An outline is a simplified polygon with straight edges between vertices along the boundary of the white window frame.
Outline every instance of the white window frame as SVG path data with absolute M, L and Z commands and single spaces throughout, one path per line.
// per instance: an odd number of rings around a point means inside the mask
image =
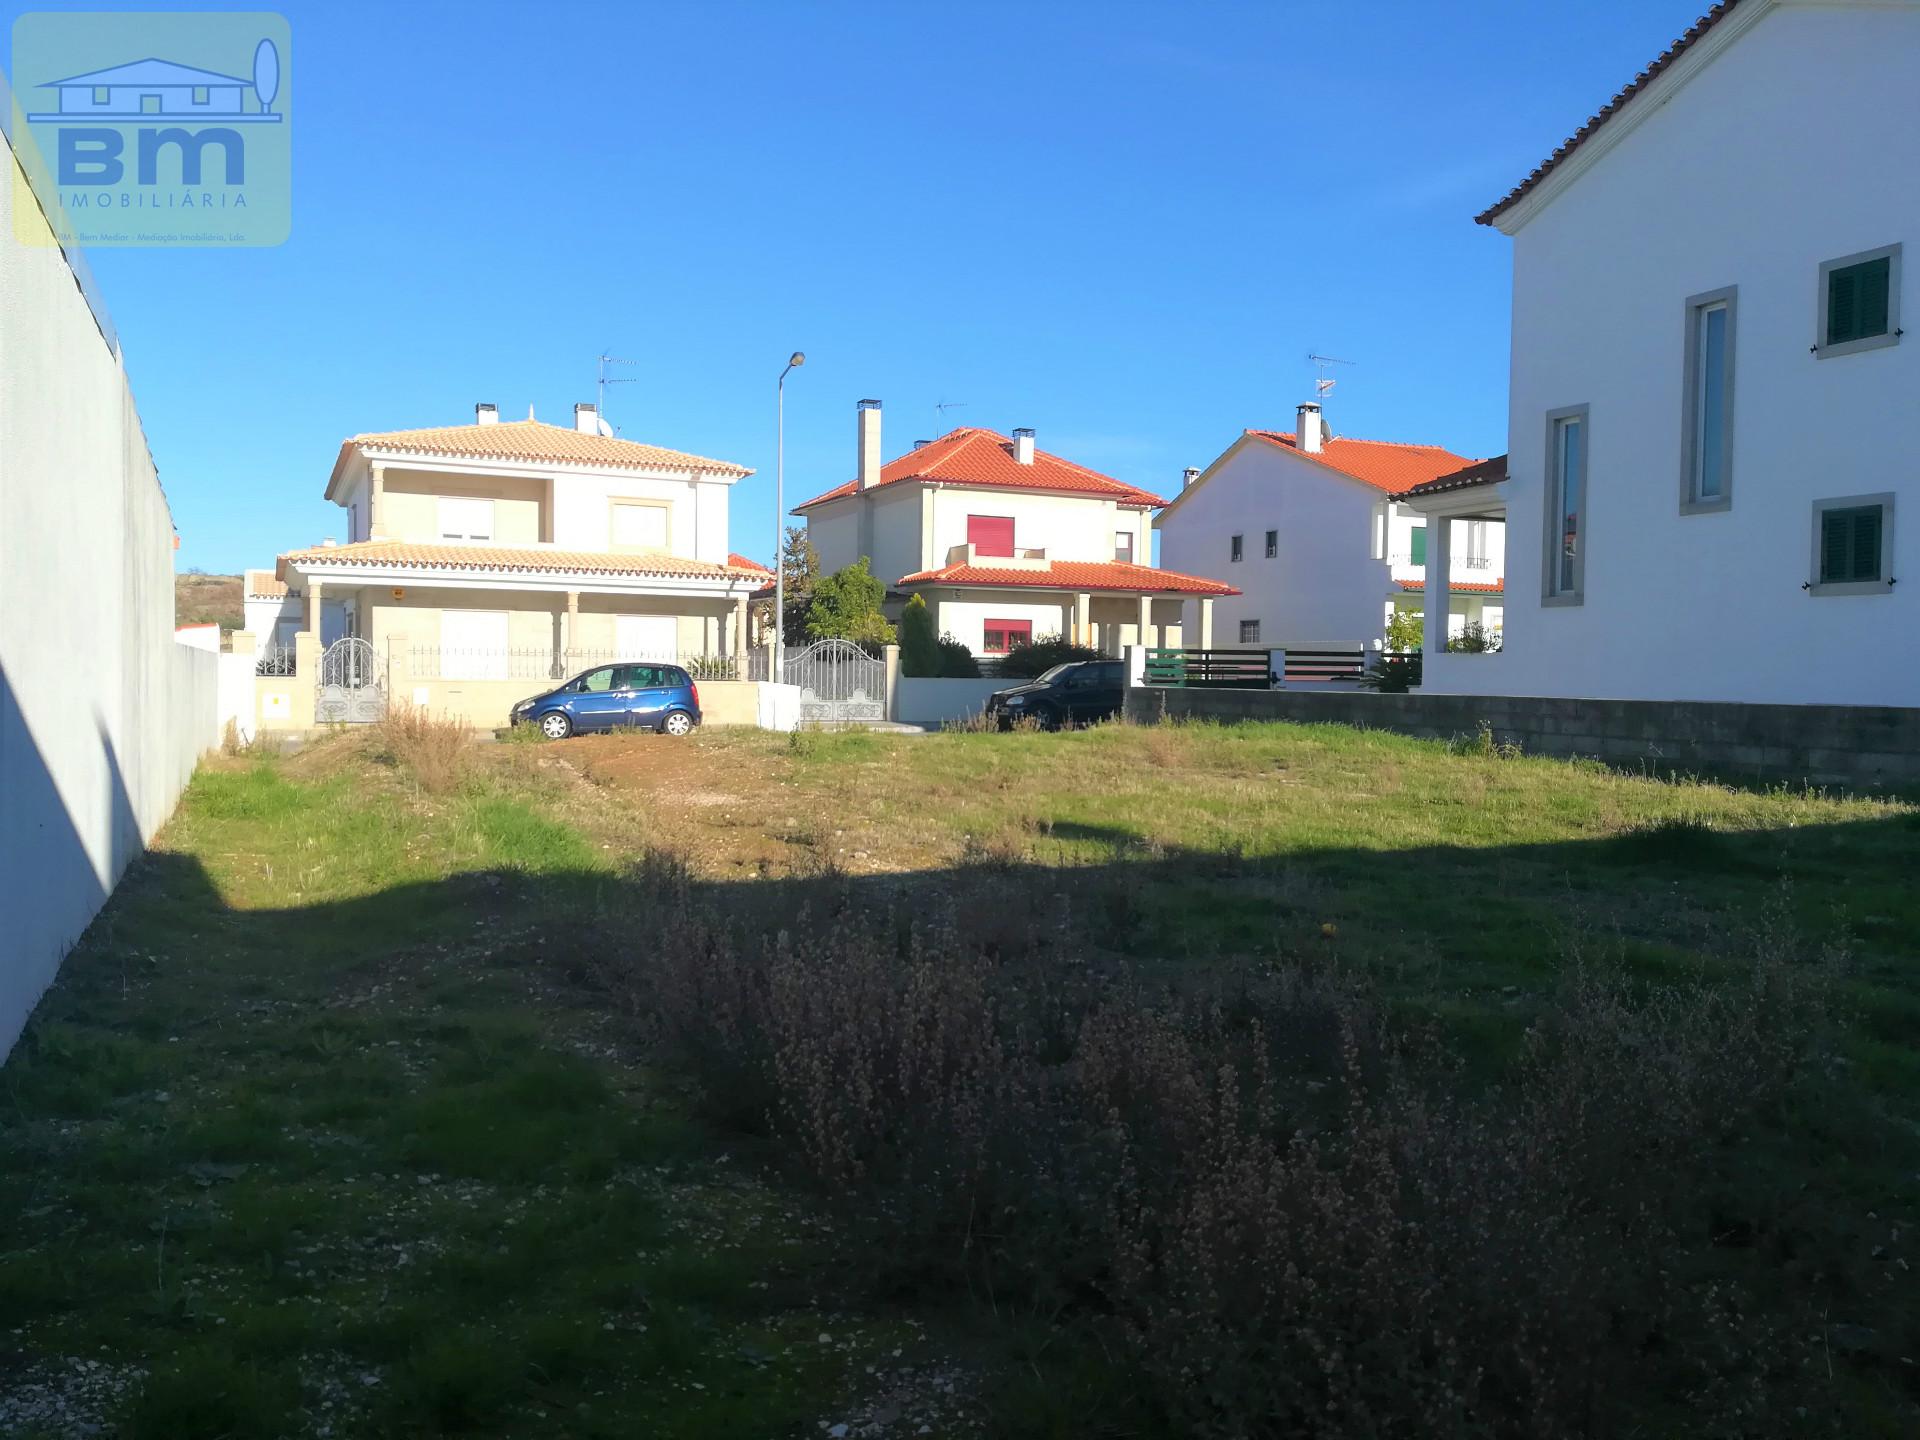
M 1130 530 L 1115 530 L 1115 561 L 1121 563 L 1136 563 L 1135 543 L 1136 539 L 1134 532 Z M 1120 552 L 1124 547 L 1125 555 L 1123 560 Z
M 622 553 L 656 551 L 672 552 L 673 516 L 672 505 L 668 501 L 646 497 L 615 496 L 608 499 L 608 549 Z M 620 513 L 622 509 L 641 510 L 658 513 L 659 539 L 656 543 L 637 543 L 622 541 L 618 535 Z
M 1685 337 L 1680 509 L 1682 515 L 1725 512 L 1732 507 L 1736 353 L 1737 285 L 1688 297 L 1685 303 Z M 1719 438 L 1721 458 L 1718 494 L 1708 495 L 1704 493 L 1705 434 L 1702 429 L 1706 381 L 1704 331 L 1708 314 L 1723 310 L 1725 319 L 1722 385 L 1723 399 Z
M 504 680 L 510 678 L 511 651 L 511 620 L 509 612 L 502 610 L 463 609 L 443 609 L 441 617 L 440 674 L 441 680 Z M 447 620 L 457 618 L 458 622 L 498 618 L 501 643 L 497 646 L 448 646 Z
M 1901 336 L 1899 306 L 1902 275 L 1902 244 L 1896 243 L 1823 262 L 1819 267 L 1817 301 L 1817 329 L 1813 352 L 1816 358 L 1827 359 L 1897 344 Z M 1886 331 L 1881 334 L 1832 345 L 1827 344 L 1830 293 L 1829 276 L 1832 271 L 1866 263 L 1884 257 L 1889 260 L 1888 313 Z
M 1239 643 L 1243 645 L 1258 645 L 1260 641 L 1260 619 L 1241 619 L 1238 623 Z M 1248 634 L 1249 627 L 1252 633 Z
M 437 498 L 437 521 L 439 538 L 443 540 L 493 542 L 495 531 L 494 500 L 485 497 L 441 496 Z
M 1895 496 L 1892 491 L 1871 494 L 1821 499 L 1813 502 L 1810 569 L 1805 588 L 1811 596 L 1882 595 L 1893 593 L 1895 577 L 1892 573 L 1894 550 Z M 1881 510 L 1879 578 L 1874 580 L 1828 583 L 1821 582 L 1824 516 L 1827 511 L 1870 507 L 1878 506 Z
M 1590 544 L 1590 520 L 1592 485 L 1590 454 L 1590 405 L 1583 404 L 1547 411 L 1544 480 L 1542 603 L 1546 606 L 1575 606 L 1583 604 L 1586 561 Z M 1563 451 L 1562 437 L 1568 423 L 1577 423 L 1581 491 L 1577 508 L 1576 545 L 1571 584 L 1561 581 L 1564 505 L 1561 499 L 1563 478 L 1559 459 Z

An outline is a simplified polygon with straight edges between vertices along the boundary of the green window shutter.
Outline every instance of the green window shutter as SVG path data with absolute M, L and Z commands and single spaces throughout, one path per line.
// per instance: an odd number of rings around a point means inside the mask
M 1859 277 L 1856 283 L 1857 327 L 1860 337 L 1875 336 L 1887 333 L 1889 317 L 1890 257 L 1882 257 L 1858 267 Z
M 1842 511 L 1827 511 L 1822 515 L 1821 578 L 1822 583 L 1838 583 L 1845 580 L 1851 549 L 1850 537 L 1851 526 L 1849 513 Z
M 1411 564 L 1424 566 L 1426 562 L 1427 542 L 1427 531 L 1425 526 L 1418 526 L 1411 531 Z
M 1822 515 L 1821 548 L 1821 582 L 1837 584 L 1875 581 L 1881 578 L 1882 507 L 1878 505 L 1825 511 Z
M 1888 334 L 1890 317 L 1891 257 L 1882 256 L 1859 264 L 1834 269 L 1828 272 L 1828 303 L 1826 344 L 1830 346 Z
M 1872 581 L 1880 578 L 1881 525 L 1881 509 L 1873 507 L 1855 511 L 1852 529 L 1851 577 L 1857 581 Z
M 1826 344 L 1832 346 L 1856 339 L 1856 269 L 1850 268 L 1836 269 L 1829 273 L 1828 318 Z

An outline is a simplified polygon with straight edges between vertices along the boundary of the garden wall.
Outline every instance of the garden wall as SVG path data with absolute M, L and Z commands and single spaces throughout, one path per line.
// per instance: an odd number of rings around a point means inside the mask
M 914 678 L 901 676 L 895 680 L 889 719 L 905 724 L 932 725 L 965 718 L 980 712 L 989 696 L 995 692 L 1022 683 L 1015 679 L 991 678 Z
M 1518 744 L 1526 753 L 1590 758 L 1621 766 L 1648 766 L 1738 777 L 1856 787 L 1920 787 L 1920 708 L 1608 700 L 1351 692 L 1163 689 L 1141 687 L 1128 692 L 1127 718 L 1147 723 L 1164 717 L 1335 723 L 1438 739 L 1475 735 L 1485 723 L 1498 741 Z

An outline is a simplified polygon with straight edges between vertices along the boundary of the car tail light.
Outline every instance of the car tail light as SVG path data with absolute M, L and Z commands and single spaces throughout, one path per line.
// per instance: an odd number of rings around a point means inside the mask
M 690 691 L 692 703 L 696 709 L 700 707 L 700 698 L 697 683 L 690 682 Z

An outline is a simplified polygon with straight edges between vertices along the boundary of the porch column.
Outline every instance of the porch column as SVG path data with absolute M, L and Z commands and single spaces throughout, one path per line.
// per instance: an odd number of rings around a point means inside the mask
M 384 464 L 373 463 L 370 470 L 367 538 L 372 539 L 386 538 L 384 522 Z
M 1425 614 L 1423 628 L 1423 652 L 1429 656 L 1444 653 L 1448 644 L 1450 608 L 1450 544 L 1451 520 L 1442 516 L 1429 517 L 1423 597 Z
M 1081 592 L 1075 595 L 1074 606 L 1074 626 L 1073 643 L 1092 646 L 1092 625 L 1090 613 L 1091 594 L 1087 592 Z
M 743 593 L 736 596 L 734 605 L 731 641 L 728 651 L 729 656 L 735 658 L 744 658 L 748 649 L 750 641 L 748 630 L 749 603 L 747 595 Z
M 316 579 L 307 582 L 304 632 L 312 636 L 316 644 L 320 641 L 322 634 L 322 624 L 321 620 L 323 583 Z
M 569 590 L 566 595 L 565 658 L 565 669 L 570 673 L 575 667 L 574 657 L 578 647 L 577 635 L 579 592 Z
M 1198 649 L 1213 649 L 1213 598 L 1204 596 L 1199 601 Z
M 1136 634 L 1136 644 L 1141 647 L 1151 647 L 1155 642 L 1152 635 L 1152 607 L 1153 601 L 1151 595 L 1144 594 L 1139 597 Z

